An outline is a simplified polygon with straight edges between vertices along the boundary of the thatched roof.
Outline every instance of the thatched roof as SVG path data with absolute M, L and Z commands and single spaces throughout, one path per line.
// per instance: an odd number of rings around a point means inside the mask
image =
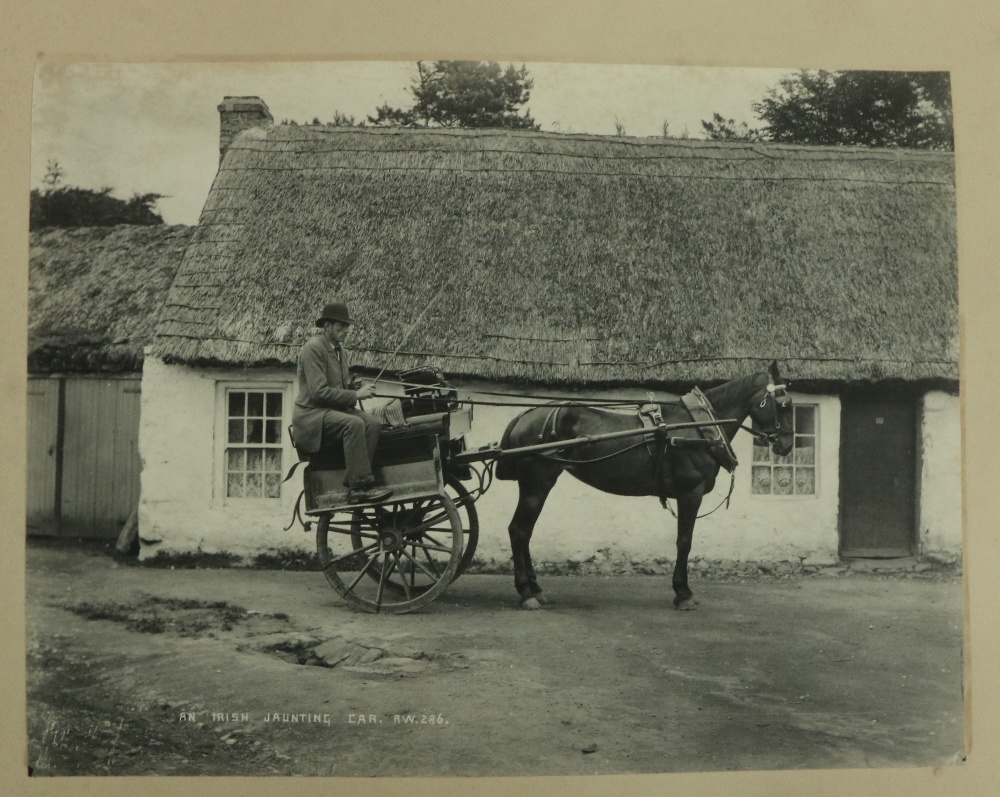
M 28 372 L 76 371 L 140 371 L 144 346 L 151 340 L 157 319 L 194 228 L 182 226 L 161 226 L 122 225 L 114 227 L 55 229 L 33 232 L 30 237 L 28 342 Z
M 450 373 L 526 382 L 663 384 L 740 376 L 773 356 L 801 380 L 958 380 L 954 160 L 950 153 L 832 148 L 496 131 L 398 130 L 279 126 L 242 132 L 226 153 L 158 328 L 153 352 L 173 363 L 249 366 L 293 362 L 299 345 L 314 331 L 315 312 L 328 300 L 344 299 L 359 322 L 351 338 L 360 363 L 378 369 L 405 339 L 393 369 L 431 362 Z

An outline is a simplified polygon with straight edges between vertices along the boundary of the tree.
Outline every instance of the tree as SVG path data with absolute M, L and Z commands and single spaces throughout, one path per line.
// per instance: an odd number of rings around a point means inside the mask
M 953 129 L 950 81 L 947 73 L 864 71 L 839 71 L 835 72 L 804 70 L 783 80 L 760 101 L 752 104 L 753 112 L 767 125 L 762 132 L 766 139 L 779 142 L 827 145 L 851 145 L 875 147 L 901 147 L 946 150 L 953 150 Z
M 45 176 L 42 181 L 48 191 L 56 190 L 61 182 L 64 175 L 64 171 L 56 158 L 47 160 L 47 171 Z
M 366 124 L 364 120 L 358 122 L 353 115 L 349 115 L 339 110 L 335 110 L 332 118 L 329 122 L 325 123 L 315 116 L 311 122 L 300 122 L 294 119 L 288 118 L 283 118 L 280 123 L 281 125 L 296 126 L 310 126 L 328 125 L 338 127 L 365 127 Z
M 51 160 L 48 164 L 48 171 L 42 182 L 46 188 L 30 190 L 30 203 L 29 229 L 34 230 L 55 227 L 112 226 L 118 224 L 138 224 L 142 225 L 163 224 L 163 218 L 155 211 L 155 204 L 164 196 L 156 193 L 136 194 L 126 201 L 111 196 L 112 188 L 105 187 L 97 191 L 78 187 L 60 186 L 64 173 L 57 160 Z
M 339 127 L 356 127 L 354 126 L 364 127 L 365 123 L 363 119 L 360 123 L 356 121 L 354 115 L 348 115 L 336 109 L 330 124 Z
M 522 116 L 519 109 L 528 101 L 533 82 L 524 66 L 518 69 L 509 64 L 505 71 L 497 62 L 436 61 L 431 64 L 417 62 L 417 74 L 410 88 L 415 101 L 411 108 L 397 108 L 384 104 L 376 110 L 375 116 L 368 116 L 368 122 L 376 126 L 502 128 L 538 130 L 539 126 L 526 110 Z
M 701 124 L 708 139 L 732 141 L 738 140 L 747 141 L 758 141 L 762 139 L 761 131 L 756 128 L 751 128 L 744 122 L 738 123 L 732 118 L 727 119 L 715 111 L 711 122 L 702 120 Z

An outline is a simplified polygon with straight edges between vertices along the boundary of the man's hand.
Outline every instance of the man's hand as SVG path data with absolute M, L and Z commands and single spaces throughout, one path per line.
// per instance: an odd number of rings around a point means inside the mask
M 362 400 L 370 398 L 375 395 L 375 387 L 370 385 L 365 385 L 358 388 L 356 392 L 358 400 Z

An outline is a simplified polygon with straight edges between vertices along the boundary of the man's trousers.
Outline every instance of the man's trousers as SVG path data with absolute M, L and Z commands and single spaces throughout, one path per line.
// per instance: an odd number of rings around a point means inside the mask
M 377 443 L 379 439 L 382 426 L 380 421 L 364 411 L 352 408 L 345 410 L 328 409 L 324 414 L 322 428 L 322 446 L 325 450 L 342 443 L 345 456 L 347 472 L 347 486 L 352 489 L 365 488 L 371 486 L 374 482 L 371 465 Z

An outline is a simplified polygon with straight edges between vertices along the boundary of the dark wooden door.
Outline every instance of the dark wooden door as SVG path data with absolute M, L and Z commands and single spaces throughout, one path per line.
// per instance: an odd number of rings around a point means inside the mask
M 845 399 L 842 403 L 840 465 L 840 555 L 846 557 L 888 558 L 913 555 L 916 548 L 917 404 L 913 399 Z

